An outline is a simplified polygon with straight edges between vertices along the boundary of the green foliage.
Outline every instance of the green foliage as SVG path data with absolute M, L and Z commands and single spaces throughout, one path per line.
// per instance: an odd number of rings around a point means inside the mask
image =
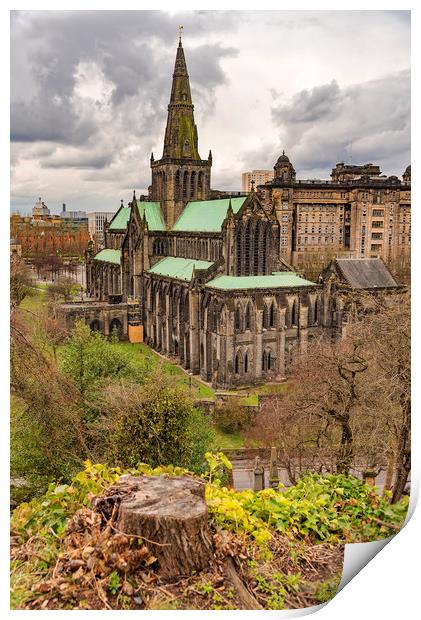
M 303 579 L 300 572 L 294 572 L 271 570 L 270 574 L 261 574 L 257 559 L 270 560 L 268 547 L 274 532 L 281 532 L 291 538 L 295 546 L 323 541 L 330 543 L 355 542 L 379 539 L 392 533 L 389 529 L 372 521 L 373 517 L 401 525 L 405 516 L 407 503 L 401 502 L 391 506 L 379 497 L 374 490 L 354 478 L 312 475 L 304 477 L 296 486 L 283 490 L 268 489 L 257 493 L 250 491 L 235 492 L 222 486 L 219 478 L 220 470 L 230 466 L 223 455 L 206 454 L 209 467 L 206 497 L 211 520 L 217 527 L 245 535 L 251 543 L 255 543 L 253 559 L 248 561 L 248 567 L 255 580 L 257 590 L 263 594 L 269 609 L 283 609 L 289 597 L 303 588 Z M 51 485 L 43 496 L 21 505 L 13 511 L 11 519 L 11 533 L 23 543 L 31 544 L 32 554 L 24 561 L 18 559 L 13 561 L 11 574 L 13 599 L 12 607 L 23 606 L 32 597 L 31 587 L 53 567 L 62 551 L 62 542 L 68 520 L 79 509 L 90 504 L 92 496 L 101 494 L 124 474 L 141 475 L 185 475 L 188 470 L 171 465 L 154 468 L 142 463 L 125 471 L 86 461 L 84 470 L 78 473 L 69 484 Z M 323 602 L 330 599 L 336 592 L 338 579 L 312 585 L 316 601 Z M 202 581 L 197 584 L 197 591 L 209 598 L 214 609 L 221 605 L 218 593 L 210 582 Z M 121 591 L 121 579 L 117 573 L 109 575 L 108 588 L 113 595 Z M 291 550 L 290 557 L 294 563 L 294 555 Z
M 216 435 L 208 417 L 204 414 L 202 410 L 193 407 L 190 412 L 188 421 L 191 450 L 186 466 L 192 471 L 198 474 L 202 474 L 206 469 L 205 453 L 215 444 L 216 439 Z
M 29 338 L 21 339 L 15 338 L 12 343 L 12 386 L 10 435 L 11 449 L 11 477 L 23 477 L 28 485 L 24 491 L 29 493 L 43 493 L 51 480 L 68 479 L 78 471 L 87 455 L 84 440 L 84 434 L 80 419 L 80 400 L 78 392 L 49 359 L 45 357 Z M 16 499 L 23 493 L 19 492 L 12 495 Z
M 241 406 L 237 399 L 231 399 L 223 405 L 216 408 L 214 416 L 215 423 L 218 429 L 224 433 L 232 434 L 237 433 L 250 425 L 252 418 L 248 407 Z
M 208 465 L 208 471 L 203 475 L 209 482 L 214 484 L 221 487 L 221 483 L 225 480 L 227 471 L 232 469 L 232 464 L 225 455 L 221 452 L 215 453 L 208 452 L 204 455 Z
M 70 301 L 76 294 L 80 292 L 80 285 L 71 278 L 60 278 L 55 281 L 47 285 L 46 290 L 47 298 L 53 302 L 57 302 Z
M 270 539 L 270 529 L 283 533 L 292 538 L 305 539 L 315 542 L 344 543 L 382 539 L 394 533 L 394 526 L 400 526 L 405 518 L 408 502 L 407 498 L 395 504 L 391 505 L 378 495 L 374 489 L 366 485 L 356 478 L 342 475 L 331 475 L 323 476 L 314 474 L 305 476 L 296 485 L 283 490 L 266 489 L 257 493 L 250 491 L 237 492 L 213 485 L 207 486 L 207 502 L 216 524 L 237 531 L 248 531 L 261 545 Z M 382 524 L 389 523 L 391 527 Z
M 139 369 L 133 364 L 130 356 L 108 341 L 98 332 L 92 332 L 82 319 L 76 322 L 73 334 L 69 342 L 63 349 L 61 355 L 61 369 L 74 383 L 83 397 L 92 396 L 101 384 L 106 380 L 135 376 L 139 378 Z
M 85 468 L 76 475 L 69 484 L 56 485 L 51 483 L 47 491 L 42 497 L 33 499 L 29 502 L 20 505 L 13 511 L 11 519 L 11 528 L 14 533 L 19 535 L 23 541 L 27 540 L 32 536 L 52 537 L 60 536 L 66 527 L 67 521 L 78 509 L 89 505 L 92 496 L 102 494 L 108 487 L 117 482 L 123 473 L 129 473 L 133 475 L 160 475 L 164 474 L 173 475 L 182 475 L 187 473 L 187 469 L 171 466 L 153 468 L 143 463 L 138 463 L 136 467 L 122 471 L 119 467 L 108 467 L 103 464 L 93 464 L 89 460 L 85 462 Z
M 319 603 L 323 603 L 327 602 L 333 598 L 336 594 L 339 586 L 340 579 L 336 579 L 328 580 L 320 583 L 317 587 L 315 594 L 315 598 Z
M 109 579 L 108 588 L 113 595 L 117 593 L 121 586 L 121 582 L 119 574 L 115 571 L 113 571 L 109 576 L 108 581 Z
M 189 467 L 196 471 L 200 471 L 203 465 L 204 453 L 213 443 L 214 437 L 211 427 L 204 415 L 194 408 L 187 392 L 175 382 L 161 372 L 150 373 L 142 385 L 122 381 L 119 385 L 112 386 L 105 391 L 101 406 L 105 427 L 109 429 L 107 454 L 107 460 L 130 468 L 140 461 L 146 462 L 154 466 L 170 464 Z

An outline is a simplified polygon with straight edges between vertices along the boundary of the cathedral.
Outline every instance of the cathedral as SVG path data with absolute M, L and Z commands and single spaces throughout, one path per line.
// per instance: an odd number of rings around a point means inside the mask
M 134 196 L 127 206 L 123 204 L 105 228 L 105 248 L 95 253 L 92 242 L 87 253 L 86 274 L 88 300 L 82 304 L 65 304 L 62 309 L 69 323 L 81 315 L 91 327 L 108 335 L 114 330 L 132 342 L 143 342 L 180 364 L 188 371 L 221 389 L 285 379 L 295 352 L 304 352 L 314 338 L 325 332 L 335 335 L 341 328 L 347 301 L 341 291 L 357 288 L 383 290 L 396 289 L 396 283 L 380 259 L 364 258 L 364 281 L 360 282 L 355 266 L 359 261 L 336 262 L 317 282 L 309 281 L 295 271 L 282 253 L 282 220 L 275 202 L 267 199 L 269 187 L 265 195 L 253 189 L 247 194 L 227 194 L 211 190 L 212 153 L 205 160 L 200 157 L 197 130 L 184 51 L 180 40 L 176 55 L 162 157 L 156 160 L 152 153 L 150 161 L 152 180 L 148 196 Z M 277 163 L 280 173 L 290 169 L 288 157 L 282 155 Z M 352 284 L 346 283 L 347 273 L 355 279 Z

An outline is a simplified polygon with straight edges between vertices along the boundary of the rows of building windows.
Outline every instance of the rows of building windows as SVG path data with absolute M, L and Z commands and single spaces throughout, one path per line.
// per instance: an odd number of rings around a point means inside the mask
M 251 301 L 244 303 L 238 302 L 234 311 L 234 328 L 236 332 L 241 333 L 247 331 L 256 329 L 255 321 L 256 319 L 254 307 Z M 277 305 L 275 301 L 265 302 L 263 310 L 262 321 L 262 326 L 264 330 L 269 330 L 277 327 L 278 321 Z M 291 305 L 287 306 L 285 314 L 285 327 L 299 327 L 299 302 L 296 297 Z M 309 307 L 308 325 L 318 325 L 321 315 L 321 301 L 318 297 Z M 216 332 L 218 321 L 218 309 L 215 303 L 211 308 L 209 314 L 209 329 Z
M 249 374 L 250 369 L 250 364 L 248 348 L 244 351 L 239 349 L 235 356 L 234 367 L 234 371 L 237 376 L 241 376 Z M 264 349 L 262 355 L 261 364 L 263 373 L 271 371 L 274 367 L 274 359 L 272 350 L 268 347 Z

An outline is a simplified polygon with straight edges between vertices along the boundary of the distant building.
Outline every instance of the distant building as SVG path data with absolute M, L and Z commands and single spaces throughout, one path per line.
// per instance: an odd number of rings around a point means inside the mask
M 18 241 L 19 240 L 15 238 L 11 238 L 10 241 L 10 253 L 13 255 L 21 256 L 22 254 L 22 248 Z
M 252 171 L 242 173 L 242 188 L 243 192 L 250 192 L 252 188 L 252 180 L 255 187 L 266 183 L 270 181 L 274 178 L 273 170 L 254 170 Z
M 64 202 L 62 205 L 62 210 L 60 214 L 61 219 L 82 220 L 88 220 L 88 217 L 86 211 L 68 211 Z
M 76 225 L 70 220 L 63 219 L 58 216 L 47 216 L 23 217 L 15 214 L 10 217 L 10 232 L 12 240 L 11 249 L 16 253 L 21 252 L 23 258 L 31 260 L 39 258 L 45 258 L 55 255 L 60 255 L 63 259 L 83 256 L 89 240 L 87 225 Z
M 116 212 L 103 212 L 95 211 L 93 212 L 88 212 L 87 216 L 88 218 L 88 230 L 93 239 L 100 245 L 103 245 L 104 241 L 105 223 L 110 222 Z
M 74 230 L 81 228 L 88 230 L 88 217 L 86 211 L 68 211 L 64 202 L 62 208 L 60 215 L 60 219 L 64 222 L 68 223 Z
M 340 162 L 332 170 L 330 180 L 297 180 L 295 170 L 287 155 L 283 153 L 275 163 L 273 180 L 258 187 L 258 192 L 268 213 L 275 213 L 281 227 L 280 254 L 286 261 L 308 273 L 312 266 L 318 273 L 333 257 L 362 258 L 381 258 L 400 279 L 408 279 L 411 238 L 411 166 L 407 167 L 400 180 L 397 176 L 382 176 L 379 166 L 369 163 L 361 165 L 346 165 Z
M 40 218 L 49 217 L 50 215 L 50 211 L 48 208 L 41 199 L 41 197 L 39 197 L 32 210 L 32 217 L 35 218 Z

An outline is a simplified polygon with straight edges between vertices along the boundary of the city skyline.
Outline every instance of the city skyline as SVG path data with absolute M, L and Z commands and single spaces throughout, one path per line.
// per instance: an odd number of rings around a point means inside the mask
M 29 211 L 40 194 L 54 213 L 64 201 L 71 210 L 118 210 L 121 197 L 127 203 L 134 188 L 140 193 L 147 191 L 150 180 L 149 159 L 151 151 L 160 158 L 169 97 L 168 75 L 173 65 L 172 55 L 180 22 L 184 25 L 183 42 L 189 71 L 199 135 L 199 153 L 205 158 L 210 148 L 213 154 L 212 188 L 234 190 L 241 188 L 241 173 L 246 170 L 271 168 L 284 147 L 301 178 L 326 178 L 337 161 L 379 164 L 384 173 L 401 175 L 410 161 L 409 12 L 388 11 L 240 12 L 202 11 L 170 14 L 162 11 L 112 12 L 22 12 L 12 12 L 12 117 L 12 210 Z M 359 45 L 355 47 L 354 30 L 359 29 Z

